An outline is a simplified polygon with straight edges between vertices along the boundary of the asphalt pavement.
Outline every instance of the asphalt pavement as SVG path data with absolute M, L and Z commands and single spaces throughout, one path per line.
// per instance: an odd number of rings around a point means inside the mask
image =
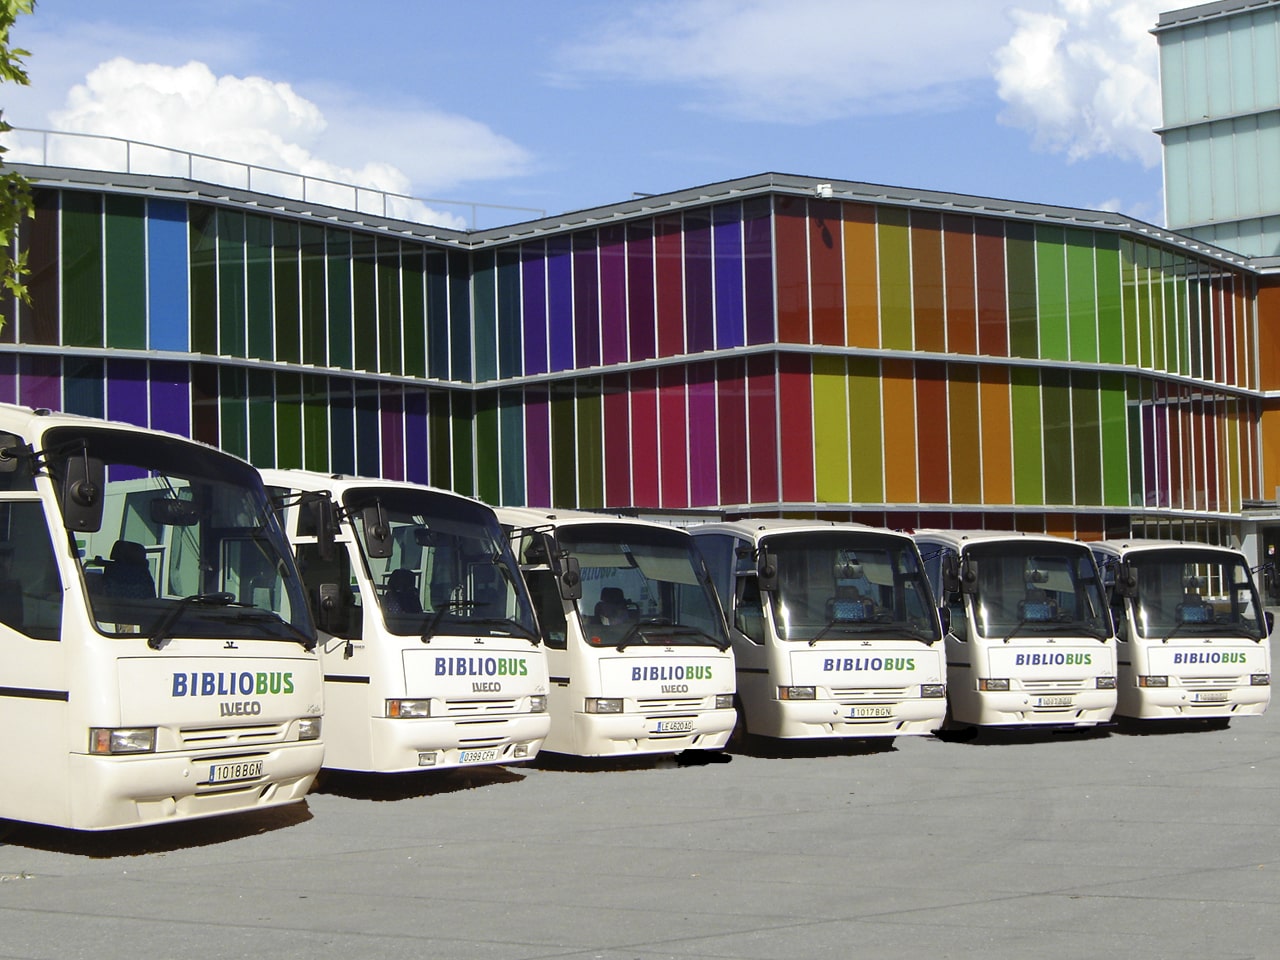
M 302 804 L 262 813 L 102 835 L 16 824 L 0 843 L 0 957 L 116 959 L 237 957 L 528 960 L 766 958 L 1089 958 L 1272 958 L 1280 953 L 1280 710 L 1235 721 L 1227 728 L 998 735 L 957 743 L 920 736 L 872 746 L 753 746 L 723 762 L 557 763 L 545 754 L 532 765 L 391 777 L 328 776 Z

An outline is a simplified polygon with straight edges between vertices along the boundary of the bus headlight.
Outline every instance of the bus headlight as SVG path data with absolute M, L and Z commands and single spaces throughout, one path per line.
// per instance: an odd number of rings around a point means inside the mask
M 921 698 L 941 698 L 945 697 L 945 684 L 938 683 L 936 684 L 931 683 L 929 684 L 921 684 L 920 689 L 920 694 Z
M 1270 674 L 1252 674 L 1250 680 L 1251 685 L 1256 686 L 1269 686 L 1270 682 Z
M 299 719 L 298 728 L 298 741 L 308 741 L 320 739 L 321 729 L 321 718 L 317 717 L 308 717 Z
M 734 698 L 732 694 L 717 694 L 715 697 L 715 709 L 720 710 L 733 709 L 734 705 Z
M 1116 689 L 1117 685 L 1117 678 L 1114 676 L 1098 676 L 1096 679 L 1096 689 Z
M 547 710 L 547 699 L 546 695 L 531 695 L 529 701 L 530 713 L 545 713 Z
M 386 717 L 391 718 L 409 719 L 416 718 L 427 718 L 431 716 L 430 699 L 387 699 L 386 704 Z
M 813 686 L 795 686 L 785 687 L 778 687 L 779 700 L 816 700 L 816 688 Z
M 1007 678 L 983 678 L 978 680 L 978 688 L 980 691 L 993 692 L 1008 692 L 1010 689 L 1010 680 Z
M 89 728 L 89 753 L 99 755 L 137 754 L 154 752 L 156 744 L 156 728 Z
M 1138 677 L 1138 686 L 1147 688 L 1156 687 L 1168 687 L 1168 675 L 1147 675 Z
M 585 698 L 585 712 L 589 714 L 621 714 L 623 709 L 623 698 Z

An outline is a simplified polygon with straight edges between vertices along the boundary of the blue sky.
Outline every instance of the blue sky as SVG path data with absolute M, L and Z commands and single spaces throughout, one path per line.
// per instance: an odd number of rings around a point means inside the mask
M 542 209 L 552 214 L 769 171 L 1097 209 L 1113 209 L 1162 224 L 1156 39 L 1148 32 L 1161 12 L 1181 5 L 1140 0 L 547 0 L 367 0 L 362 5 L 318 0 L 220 0 L 216 3 L 38 0 L 34 15 L 19 19 L 10 41 L 29 50 L 30 88 L 4 87 L 3 116 L 14 125 L 119 136 L 408 194 Z M 497 215 L 496 223 L 526 218 L 514 213 Z M 23 159 L 19 137 L 9 158 Z

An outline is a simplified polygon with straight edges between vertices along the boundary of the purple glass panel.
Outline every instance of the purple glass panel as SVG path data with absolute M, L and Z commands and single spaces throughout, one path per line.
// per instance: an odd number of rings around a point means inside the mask
M 190 368 L 184 363 L 156 362 L 151 364 L 150 375 L 151 428 L 160 430 L 186 437 L 190 437 Z
M 634 361 L 656 357 L 656 331 L 653 240 L 653 225 L 651 220 L 627 224 L 628 302 L 628 327 L 630 346 L 630 358 Z
M 715 349 L 715 322 L 713 306 L 713 282 L 711 228 L 711 218 L 707 210 L 687 210 L 683 219 L 684 239 L 684 267 L 686 334 L 687 348 L 690 354 Z
M 739 204 L 727 204 L 713 208 L 713 238 L 714 248 L 716 348 L 723 349 L 742 346 L 745 342 L 743 293 L 742 230 Z
M 405 451 L 406 477 L 409 481 L 424 484 L 429 483 L 428 398 L 426 391 L 413 390 L 404 397 L 405 413 Z
M 23 405 L 35 408 L 47 408 L 53 410 L 61 410 L 61 362 L 59 357 L 51 357 L 23 356 L 19 362 L 19 402 Z
M 586 231 L 573 235 L 573 281 L 575 348 L 577 368 L 581 368 L 600 365 L 600 317 L 597 263 L 596 235 L 594 231 Z
M 601 348 L 603 364 L 621 363 L 627 361 L 627 295 L 625 227 L 619 224 L 605 227 L 599 231 L 600 245 L 599 257 L 600 287 Z
M 11 403 L 18 403 L 17 386 L 18 382 L 17 375 L 17 357 L 13 355 L 0 356 L 0 402 Z
M 1164 405 L 1155 408 L 1154 413 L 1155 487 L 1156 505 L 1160 507 L 1168 507 L 1170 498 L 1169 465 L 1168 412 Z M 1148 492 L 1148 499 L 1152 495 Z
M 715 507 L 719 501 L 718 461 L 715 365 L 710 363 L 691 364 L 688 381 L 690 502 L 691 507 Z
M 546 391 L 531 391 L 525 393 L 525 455 L 526 477 L 526 505 L 533 507 L 551 507 L 550 425 L 548 397 Z
M 382 477 L 391 480 L 405 480 L 405 428 L 403 410 L 403 399 L 399 388 L 392 388 L 383 390 L 381 398 L 381 437 Z
M 134 360 L 108 361 L 107 370 L 107 418 L 146 427 L 149 420 L 145 362 Z
M 775 339 L 774 299 L 771 210 L 769 197 L 743 201 L 743 240 L 747 343 L 752 344 L 771 342 Z
M 545 244 L 541 241 L 521 245 L 523 301 L 524 361 L 526 375 L 548 372 L 547 355 L 546 275 Z
M 551 371 L 572 370 L 574 362 L 574 353 L 572 236 L 560 236 L 549 239 L 547 245 L 547 282 L 548 322 Z

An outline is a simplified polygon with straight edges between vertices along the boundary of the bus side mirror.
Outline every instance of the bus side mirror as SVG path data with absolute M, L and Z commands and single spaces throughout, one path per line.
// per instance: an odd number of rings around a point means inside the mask
M 365 547 L 367 555 L 372 559 L 385 559 L 392 555 L 394 545 L 386 515 L 381 503 L 377 501 L 363 509 L 361 514 L 365 537 Z
M 315 534 L 320 558 L 324 560 L 330 560 L 334 557 L 337 529 L 337 521 L 335 505 L 327 493 L 304 499 L 302 505 L 309 515 L 311 527 Z
M 1119 565 L 1115 575 L 1115 582 L 1114 587 L 1115 593 L 1122 597 L 1137 597 L 1137 578 L 1129 564 L 1124 563 Z
M 1275 616 L 1272 611 L 1265 611 L 1264 616 L 1266 631 L 1268 637 L 1274 632 Z
M 30 450 L 17 435 L 9 433 L 0 433 L 0 473 L 12 473 L 17 471 L 19 460 L 23 454 L 29 454 Z
M 959 582 L 961 593 L 972 595 L 978 593 L 978 577 L 977 570 L 974 564 L 971 560 L 965 560 L 961 562 L 959 569 Z
M 758 588 L 761 592 L 772 591 L 776 590 L 778 585 L 778 568 L 776 554 L 765 551 L 760 554 L 757 567 Z
M 580 561 L 575 557 L 569 556 L 562 559 L 562 568 L 558 578 L 559 591 L 563 600 L 576 600 L 582 598 L 583 592 L 580 570 Z
M 101 528 L 104 506 L 105 467 L 100 459 L 90 457 L 86 451 L 71 455 L 65 462 L 64 480 L 62 488 L 62 506 L 64 525 L 68 531 L 95 532 Z

